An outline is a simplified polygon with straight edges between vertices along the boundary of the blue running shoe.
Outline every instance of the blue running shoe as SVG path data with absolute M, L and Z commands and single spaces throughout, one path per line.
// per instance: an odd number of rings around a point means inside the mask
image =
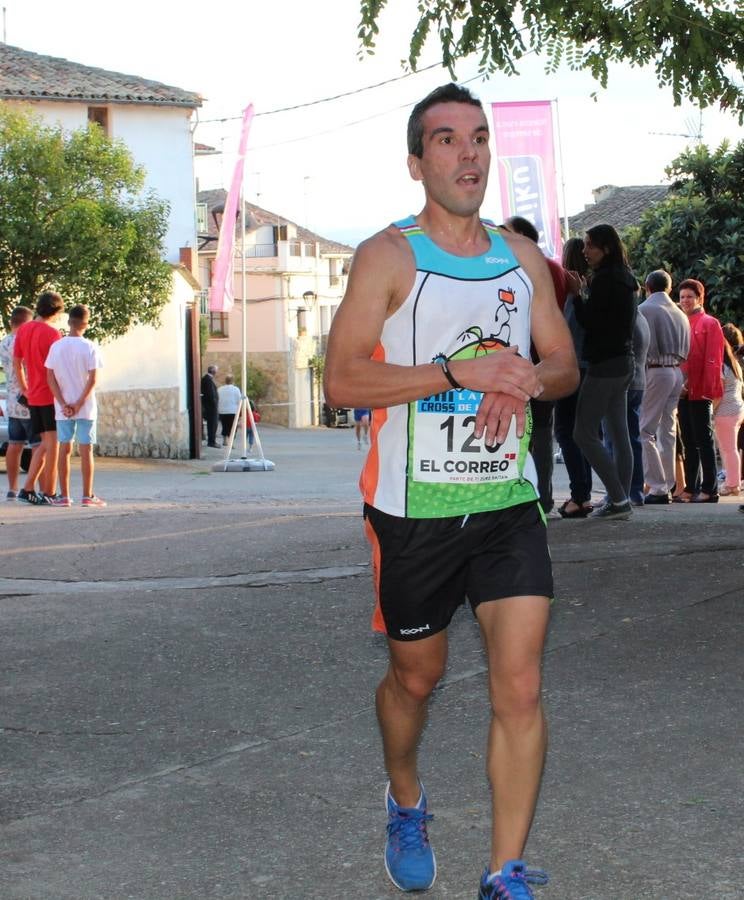
M 426 890 L 432 886 L 436 877 L 436 863 L 434 853 L 430 845 L 427 830 L 427 823 L 433 819 L 432 815 L 427 813 L 427 799 L 422 785 L 421 797 L 417 806 L 413 808 L 400 807 L 391 796 L 389 782 L 385 796 L 388 815 L 387 838 L 385 850 L 385 866 L 389 877 L 395 886 L 404 891 L 419 891 Z
M 544 885 L 548 883 L 548 877 L 546 873 L 540 870 L 528 870 L 522 860 L 513 860 L 505 863 L 500 872 L 492 875 L 487 868 L 483 874 L 477 900 L 534 900 L 534 896 L 528 884 Z

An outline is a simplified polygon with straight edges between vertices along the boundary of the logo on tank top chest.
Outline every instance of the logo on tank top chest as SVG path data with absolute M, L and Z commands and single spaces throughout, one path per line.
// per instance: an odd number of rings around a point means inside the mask
M 502 257 L 494 256 L 486 256 L 485 259 L 486 264 L 492 265 L 496 264 L 501 265 L 509 265 L 511 262 L 511 260 Z

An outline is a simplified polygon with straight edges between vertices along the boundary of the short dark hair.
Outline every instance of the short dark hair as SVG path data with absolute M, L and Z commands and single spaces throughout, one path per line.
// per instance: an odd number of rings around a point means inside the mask
M 483 109 L 481 101 L 472 94 L 468 89 L 450 82 L 435 89 L 415 105 L 409 117 L 407 129 L 408 153 L 421 159 L 423 155 L 423 115 L 431 107 L 439 103 L 451 102 L 468 104 Z
M 83 304 L 76 304 L 68 310 L 68 318 L 81 322 L 87 322 L 89 319 L 89 310 L 87 306 Z
M 10 323 L 11 327 L 20 325 L 30 320 L 33 316 L 33 310 L 26 306 L 21 305 L 14 308 L 11 313 L 10 318 Z
M 678 292 L 680 292 L 684 289 L 692 290 L 699 299 L 704 300 L 705 296 L 705 288 L 702 282 L 696 279 L 688 278 L 681 282 L 678 287 Z
M 52 318 L 64 309 L 64 303 L 60 294 L 53 291 L 45 291 L 37 298 L 36 309 L 36 313 L 44 319 Z
M 626 249 L 618 233 L 614 227 L 608 224 L 598 224 L 586 230 L 586 234 L 594 245 L 605 251 L 605 256 L 601 265 L 628 265 L 628 258 Z
M 525 218 L 520 216 L 514 216 L 507 219 L 505 224 L 508 229 L 529 239 L 535 243 L 539 242 L 539 233 L 534 224 Z
M 672 286 L 672 280 L 670 275 L 664 270 L 656 270 L 651 272 L 646 276 L 645 283 L 646 287 L 653 293 L 661 292 L 670 293 Z

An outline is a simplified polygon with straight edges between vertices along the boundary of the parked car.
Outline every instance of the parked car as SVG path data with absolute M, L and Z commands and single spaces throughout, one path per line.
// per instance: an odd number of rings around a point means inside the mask
M 8 421 L 6 413 L 7 387 L 6 376 L 2 367 L 0 365 L 0 456 L 5 457 L 8 446 Z M 27 472 L 30 465 L 32 451 L 30 447 L 26 446 L 23 450 L 21 456 L 20 464 L 23 471 Z
M 353 427 L 353 417 L 351 409 L 343 408 L 333 408 L 324 403 L 322 415 L 323 424 L 327 427 Z

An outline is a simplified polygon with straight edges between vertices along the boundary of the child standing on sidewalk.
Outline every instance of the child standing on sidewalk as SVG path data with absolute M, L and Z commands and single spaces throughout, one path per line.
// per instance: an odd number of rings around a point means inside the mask
M 59 452 L 59 472 L 60 494 L 54 501 L 55 505 L 68 507 L 72 505 L 70 494 L 70 462 L 73 439 L 77 439 L 80 454 L 83 489 L 82 507 L 105 507 L 107 503 L 93 493 L 94 464 L 93 457 L 93 446 L 96 440 L 97 405 L 95 395 L 97 372 L 103 365 L 98 347 L 83 336 L 89 324 L 89 309 L 80 303 L 69 310 L 69 335 L 56 342 L 50 349 L 46 361 L 48 384 L 54 396 Z

